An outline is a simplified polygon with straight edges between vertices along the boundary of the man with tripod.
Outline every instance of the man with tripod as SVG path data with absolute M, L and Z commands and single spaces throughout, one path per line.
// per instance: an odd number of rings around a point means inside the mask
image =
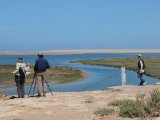
M 41 97 L 42 95 L 42 90 L 43 92 L 43 96 L 46 97 L 46 91 L 47 93 L 46 86 L 46 82 L 45 73 L 46 69 L 50 68 L 50 66 L 47 60 L 43 58 L 45 57 L 44 56 L 42 52 L 39 52 L 38 54 L 38 58 L 35 63 L 34 69 L 35 73 L 35 78 L 38 84 L 37 83 L 38 89 L 38 97 Z

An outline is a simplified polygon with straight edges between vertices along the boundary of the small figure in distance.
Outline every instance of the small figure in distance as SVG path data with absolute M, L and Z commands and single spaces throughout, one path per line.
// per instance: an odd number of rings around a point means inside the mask
M 46 91 L 47 93 L 46 84 L 46 80 L 45 73 L 46 69 L 50 68 L 50 66 L 47 60 L 45 59 L 44 58 L 44 54 L 41 52 L 38 53 L 38 58 L 35 62 L 34 70 L 35 72 L 35 78 L 38 84 L 37 87 L 38 85 L 38 97 L 41 97 L 42 95 L 42 90 L 43 92 L 43 96 L 46 97 Z
M 139 86 L 143 86 L 147 83 L 146 82 L 143 78 L 143 76 L 145 72 L 144 68 L 145 70 L 145 64 L 143 58 L 141 54 L 138 54 L 137 56 L 138 60 L 137 67 L 137 76 L 140 80 Z

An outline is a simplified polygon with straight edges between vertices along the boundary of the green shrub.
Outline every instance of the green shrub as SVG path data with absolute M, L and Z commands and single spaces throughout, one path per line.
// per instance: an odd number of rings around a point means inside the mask
M 132 117 L 130 118 L 138 117 L 142 117 L 140 118 L 147 117 L 159 117 L 160 115 L 160 91 L 158 89 L 154 89 L 151 93 L 151 97 L 146 101 L 148 102 L 145 102 L 144 97 L 145 96 L 138 96 L 136 100 L 135 101 L 131 100 L 125 101 L 127 100 L 123 100 L 126 102 L 122 102 L 122 101 L 118 103 L 117 101 L 117 104 L 120 104 L 120 112 L 120 116 L 125 117 Z
M 159 89 L 154 89 L 151 93 L 151 98 L 149 100 L 148 104 L 152 107 L 157 107 L 157 103 L 160 102 L 160 91 L 157 90 Z
M 116 100 L 110 103 L 109 104 L 109 105 L 114 106 L 118 106 L 120 109 L 119 115 L 122 117 L 128 117 L 133 118 L 138 117 L 142 119 L 143 117 L 143 119 L 155 117 L 159 117 L 160 115 L 160 91 L 158 89 L 154 89 L 150 94 L 150 99 L 149 97 L 146 101 L 144 98 L 145 98 L 145 94 L 141 94 L 137 95 L 137 96 L 136 100 Z M 114 113 L 115 112 L 114 109 L 108 108 L 99 108 L 93 113 L 100 116 L 110 115 Z
M 130 118 L 139 117 L 145 117 L 145 113 L 144 106 L 145 106 L 141 101 L 137 100 L 136 101 L 132 100 L 127 100 L 127 101 L 123 103 L 120 107 L 120 114 L 119 112 L 120 116 L 125 117 L 132 117 Z
M 159 117 L 160 115 L 160 91 L 158 89 L 154 89 L 151 93 L 151 97 L 149 99 L 147 103 L 147 107 L 145 107 L 146 113 L 149 115 L 147 116 L 154 117 Z
M 98 108 L 95 112 L 94 110 L 94 114 L 98 115 L 96 116 L 102 116 L 100 117 L 105 116 L 111 115 L 116 111 L 112 108 Z

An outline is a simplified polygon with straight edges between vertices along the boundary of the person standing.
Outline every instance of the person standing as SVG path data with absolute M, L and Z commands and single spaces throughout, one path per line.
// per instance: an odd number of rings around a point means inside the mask
M 142 86 L 146 84 L 146 82 L 143 78 L 144 72 L 145 74 L 144 68 L 145 70 L 145 64 L 143 58 L 141 54 L 138 54 L 137 57 L 138 57 L 137 70 L 137 75 L 140 80 L 140 81 L 139 85 Z
M 44 58 L 44 54 L 41 52 L 38 53 L 38 58 L 35 62 L 34 70 L 35 72 L 35 78 L 38 84 L 37 83 L 38 89 L 38 97 L 41 97 L 42 96 L 42 92 L 43 92 L 43 96 L 46 97 L 46 91 L 47 93 L 46 86 L 46 79 L 45 75 L 46 69 L 50 68 L 50 66 L 47 60 L 45 59 Z
M 15 81 L 17 88 L 18 98 L 24 98 L 25 94 L 24 83 L 25 83 L 26 69 L 26 64 L 24 62 L 23 58 L 19 57 L 16 64 L 16 70 L 11 73 L 15 74 Z M 30 69 L 26 70 L 29 71 L 29 70 Z

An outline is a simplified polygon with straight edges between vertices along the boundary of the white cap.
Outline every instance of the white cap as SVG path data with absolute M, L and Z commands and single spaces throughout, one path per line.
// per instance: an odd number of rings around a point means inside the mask
M 39 52 L 38 55 L 43 55 L 43 53 L 41 52 Z

